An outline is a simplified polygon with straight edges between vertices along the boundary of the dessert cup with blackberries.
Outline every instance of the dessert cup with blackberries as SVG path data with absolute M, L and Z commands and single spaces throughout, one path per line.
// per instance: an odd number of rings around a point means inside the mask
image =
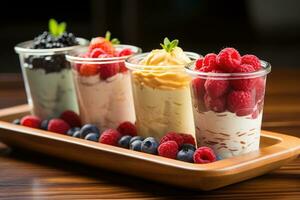
M 92 39 L 89 47 L 80 48 L 70 52 L 66 57 L 73 69 L 73 75 L 77 97 L 80 117 L 83 123 L 95 124 L 102 131 L 109 128 L 117 128 L 120 123 L 127 121 L 135 124 L 135 114 L 132 95 L 130 76 L 125 66 L 124 60 L 133 54 L 139 53 L 141 50 L 136 46 L 120 44 L 117 39 L 110 39 L 110 34 L 108 31 L 105 37 L 97 37 Z
M 37 116 L 44 119 L 46 118 L 57 117 L 65 110 L 72 110 L 78 113 L 78 108 L 76 100 L 75 92 L 70 64 L 66 61 L 65 56 L 66 53 L 82 45 L 87 45 L 88 41 L 84 39 L 75 37 L 73 33 L 69 33 L 65 31 L 66 23 L 61 23 L 59 24 L 53 19 L 49 21 L 49 32 L 46 31 L 39 35 L 37 37 L 30 41 L 23 42 L 15 46 L 15 51 L 19 54 L 19 58 L 25 84 L 28 102 L 32 109 L 32 113 Z
M 237 50 L 232 48 L 224 48 L 218 55 L 211 53 L 191 64 L 186 66 L 186 72 L 192 76 L 191 86 L 192 100 L 197 142 L 199 146 L 210 146 L 220 158 L 227 158 L 258 150 L 259 145 L 264 99 L 266 81 L 266 77 L 271 69 L 270 63 L 260 60 L 254 55 L 247 55 L 241 56 Z

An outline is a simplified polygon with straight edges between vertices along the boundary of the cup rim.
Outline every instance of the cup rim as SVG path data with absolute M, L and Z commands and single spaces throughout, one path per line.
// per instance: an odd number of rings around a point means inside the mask
M 75 49 L 67 54 L 66 55 L 66 59 L 70 62 L 82 63 L 97 64 L 104 64 L 118 62 L 123 61 L 133 55 L 122 56 L 118 57 L 100 58 L 86 58 L 73 55 L 71 54 L 76 52 L 73 51 L 78 51 L 81 49 L 86 48 L 88 47 L 80 47 L 82 48 Z M 133 45 L 123 44 L 119 44 L 117 45 L 113 45 L 117 48 L 123 49 L 128 48 L 130 48 L 135 53 L 132 55 L 139 54 L 142 52 L 142 49 L 138 47 Z
M 165 68 L 166 70 L 179 69 L 183 69 L 183 67 L 181 67 L 185 65 L 163 65 L 165 66 L 160 65 L 154 66 L 156 65 L 145 65 L 137 63 L 133 63 L 133 60 L 146 57 L 150 52 L 147 52 L 143 53 L 131 56 L 126 59 L 125 62 L 126 67 L 131 70 L 144 70 L 148 71 L 155 70 L 162 70 L 163 72 L 162 68 Z M 188 51 L 184 51 L 184 52 L 188 57 L 193 59 L 194 60 L 198 59 L 199 58 L 203 56 L 197 53 Z
M 20 54 L 25 53 L 36 54 L 40 55 L 49 54 L 54 54 L 56 53 L 69 51 L 79 47 L 88 45 L 89 44 L 89 40 L 83 38 L 77 37 L 76 40 L 77 40 L 79 44 L 77 45 L 65 47 L 60 48 L 44 49 L 33 49 L 29 47 L 33 45 L 32 44 L 34 40 L 31 40 L 19 43 L 14 47 L 16 53 Z
M 194 61 L 186 65 L 184 68 L 187 73 L 192 76 L 196 76 L 201 78 L 218 79 L 235 79 L 252 78 L 261 77 L 267 75 L 271 70 L 271 64 L 263 60 L 260 60 L 261 66 L 262 67 L 260 70 L 251 72 L 231 73 L 223 73 L 207 72 L 203 72 L 195 70 L 195 64 L 196 62 Z

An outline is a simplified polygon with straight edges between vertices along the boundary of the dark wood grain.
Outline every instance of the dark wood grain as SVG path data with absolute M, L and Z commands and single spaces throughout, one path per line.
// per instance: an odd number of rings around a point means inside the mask
M 127 199 L 166 199 L 170 198 L 183 199 L 293 199 L 299 199 L 300 195 L 300 158 L 286 165 L 281 168 L 266 175 L 213 191 L 205 192 L 185 190 L 119 174 L 74 163 L 58 159 L 43 155 L 16 149 L 12 150 L 3 145 L 0 145 L 0 198 L 5 199 L 40 199 L 44 198 L 51 199 Z M 268 79 L 267 90 L 264 113 L 264 129 L 286 133 L 299 137 L 300 133 L 300 70 L 279 70 L 273 69 L 271 75 Z M 16 75 L 0 75 L 0 107 L 5 107 L 25 103 L 26 97 L 20 76 Z

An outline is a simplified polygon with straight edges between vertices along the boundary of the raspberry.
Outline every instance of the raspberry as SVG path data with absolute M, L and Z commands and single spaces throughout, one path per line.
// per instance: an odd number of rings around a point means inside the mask
M 220 112 L 224 112 L 226 109 L 226 98 L 224 97 L 212 98 L 208 95 L 206 94 L 204 97 L 204 101 L 205 105 L 208 110 L 212 110 L 212 111 L 220 113 Z
M 123 61 L 119 63 L 119 72 L 122 72 L 120 73 L 125 72 L 126 72 L 129 70 L 126 68 L 125 61 L 124 63 Z
M 21 122 L 21 125 L 33 128 L 40 128 L 41 123 L 41 119 L 39 117 L 31 115 L 26 115 L 28 116 L 25 116 L 22 118 L 20 124 Z
M 98 58 L 101 54 L 105 54 L 105 51 L 100 48 L 96 48 L 92 50 L 90 54 L 90 57 L 93 58 Z
M 175 159 L 177 155 L 178 151 L 178 144 L 174 141 L 168 141 L 166 142 L 165 142 L 159 145 L 158 150 L 158 155 L 168 158 Z
M 241 62 L 241 57 L 239 53 L 236 49 L 232 48 L 224 48 L 224 49 L 220 51 L 217 57 L 217 63 L 218 67 L 226 72 L 233 72 L 235 68 L 239 67 L 239 66 Z
M 175 132 L 168 132 L 166 135 L 161 138 L 160 143 L 161 144 L 162 144 L 168 141 L 175 141 L 177 144 L 179 148 L 184 142 L 184 138 L 179 134 Z
M 195 163 L 204 164 L 214 162 L 217 160 L 216 157 L 215 153 L 214 152 L 211 148 L 207 147 L 201 147 L 199 148 L 195 151 L 193 158 L 194 162 Z
M 198 77 L 197 77 L 193 79 L 191 83 L 192 85 L 193 93 L 196 98 L 201 98 L 203 97 L 205 93 L 205 89 L 204 85 L 206 80 Z
M 125 135 L 136 136 L 137 134 L 136 126 L 132 123 L 128 121 L 124 121 L 126 122 L 123 122 L 119 125 L 117 129 L 121 135 Z
M 227 97 L 227 102 L 228 110 L 234 113 L 236 113 L 237 116 L 245 116 L 251 114 L 253 111 L 255 103 L 255 94 L 250 91 L 234 91 L 234 90 L 230 92 Z
M 227 80 L 216 80 L 208 79 L 207 81 L 206 79 L 205 86 L 204 84 L 207 93 L 210 97 L 215 98 L 222 96 L 227 93 L 227 92 L 229 88 L 229 81 Z
M 212 70 L 218 69 L 217 68 L 217 63 L 216 61 L 217 55 L 213 53 L 211 53 L 207 54 L 204 58 L 203 62 L 203 66 L 207 66 L 208 67 Z
M 134 53 L 133 52 L 130 48 L 126 48 L 122 50 L 118 53 L 119 58 L 120 57 L 124 56 L 128 56 Z
M 203 64 L 203 59 L 205 58 L 200 58 L 196 60 L 195 65 L 195 70 L 200 70 L 198 69 L 202 68 Z
M 92 39 L 89 47 L 89 52 L 92 52 L 93 49 L 98 48 L 102 49 L 105 52 L 109 54 L 113 54 L 115 50 L 111 42 L 106 39 L 102 37 L 97 37 Z
M 67 110 L 63 112 L 60 116 L 60 118 L 64 120 L 66 122 L 72 127 L 81 127 L 81 122 L 80 118 L 77 113 L 74 113 L 76 112 L 69 110 Z
M 119 64 L 117 63 L 112 63 L 108 64 L 101 64 L 100 68 L 99 69 L 100 73 L 100 77 L 102 80 L 106 80 L 106 79 L 111 77 L 115 75 L 119 72 Z
M 112 129 L 108 129 L 104 131 L 101 135 L 99 139 L 99 142 L 105 144 L 116 146 L 118 145 L 118 141 L 121 137 L 121 134 L 116 130 Z
M 195 140 L 193 136 L 189 134 L 181 133 L 180 132 L 180 136 L 182 136 L 183 140 L 183 144 L 191 144 L 195 146 Z
M 245 91 L 252 90 L 257 80 L 256 78 L 245 78 L 243 79 L 231 80 L 230 83 L 232 87 L 236 90 L 241 90 Z M 242 65 L 234 70 L 235 73 L 242 73 L 251 72 L 255 71 L 253 67 L 251 65 L 247 64 L 242 64 Z
M 261 64 L 259 58 L 258 58 L 254 55 L 248 54 L 243 56 L 242 56 L 241 60 L 241 64 L 247 64 L 251 65 L 254 69 L 256 71 L 261 69 Z
M 264 78 L 257 78 L 257 80 L 255 86 L 255 90 L 256 94 L 255 99 L 256 102 L 263 100 L 264 95 L 265 91 L 265 82 Z
M 98 65 L 94 64 L 82 64 L 80 68 L 80 69 L 79 73 L 83 76 L 90 76 L 95 75 L 99 73 Z
M 48 127 L 48 131 L 54 132 L 62 134 L 66 134 L 67 132 L 70 128 L 69 124 L 63 120 L 61 119 L 51 119 L 49 122 Z

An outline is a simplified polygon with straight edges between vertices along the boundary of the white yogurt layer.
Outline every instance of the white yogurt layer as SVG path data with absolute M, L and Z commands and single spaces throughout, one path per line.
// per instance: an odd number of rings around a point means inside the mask
M 105 80 L 100 80 L 99 74 L 92 76 L 82 76 L 78 75 L 77 71 L 73 70 L 74 74 L 75 83 L 78 99 L 80 114 L 83 123 L 89 123 L 97 125 L 102 131 L 108 128 L 116 128 L 121 122 L 128 121 L 135 122 L 135 116 L 132 96 L 130 76 L 128 72 L 124 73 L 119 73 Z
M 149 87 L 146 85 L 142 85 L 139 83 L 133 83 L 133 92 L 135 103 L 135 109 L 137 116 L 137 127 L 139 135 L 146 137 L 150 136 L 155 137 L 159 139 L 165 134 L 170 131 L 174 131 L 184 133 L 188 133 L 194 135 L 195 132 L 194 127 L 191 102 L 190 91 L 189 87 L 177 89 L 163 90 L 164 89 L 154 88 Z
M 27 77 L 28 83 L 31 99 L 29 99 L 29 103 L 33 105 L 33 114 L 38 116 L 44 119 L 52 117 L 58 117 L 63 111 L 68 110 L 72 110 L 78 112 L 77 102 L 76 101 L 75 90 L 72 78 L 72 74 L 71 69 L 63 69 L 62 71 L 58 72 L 45 73 L 45 69 L 33 69 L 25 68 L 25 72 Z
M 233 113 L 229 112 L 217 113 L 212 111 L 202 112 L 198 112 L 195 108 L 194 115 L 196 127 L 196 135 L 198 146 L 208 146 L 214 149 L 215 153 L 223 158 L 226 158 L 239 155 L 250 152 L 255 151 L 259 149 L 260 134 L 262 117 L 262 112 L 258 115 L 256 119 L 252 119 L 250 115 L 241 117 L 237 116 Z

